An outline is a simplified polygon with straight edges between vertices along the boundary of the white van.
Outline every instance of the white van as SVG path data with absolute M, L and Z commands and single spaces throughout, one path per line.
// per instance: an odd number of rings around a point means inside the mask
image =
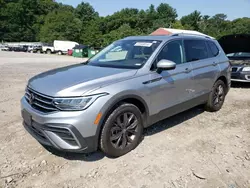
M 55 40 L 54 43 L 54 48 L 55 52 L 59 54 L 59 55 L 66 54 L 67 54 L 68 50 L 71 49 L 77 45 L 80 45 L 76 42 L 70 41 L 65 41 Z

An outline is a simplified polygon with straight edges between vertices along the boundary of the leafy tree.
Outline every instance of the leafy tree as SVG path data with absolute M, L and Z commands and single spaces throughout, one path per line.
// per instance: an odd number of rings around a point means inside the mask
M 171 28 L 196 30 L 215 37 L 219 39 L 222 35 L 241 33 L 250 33 L 250 18 L 241 18 L 231 21 L 227 20 L 227 15 L 223 14 L 217 14 L 213 16 L 203 15 L 197 10 L 188 15 L 184 16 L 179 20 L 177 20 L 177 11 L 167 3 L 162 3 L 157 7 L 151 4 L 147 10 L 141 10 L 134 8 L 125 8 L 111 15 L 102 18 L 89 3 L 82 2 L 75 8 L 69 5 L 58 3 L 54 0 L 0 0 L 0 40 L 7 41 L 38 41 L 51 42 L 56 39 L 67 40 L 71 40 L 94 46 L 104 46 L 113 41 L 131 35 L 147 35 L 160 27 L 167 27 Z
M 196 10 L 190 14 L 186 16 L 183 16 L 180 20 L 182 24 L 186 28 L 195 30 L 199 30 L 199 26 L 200 22 L 202 19 L 201 13 L 198 11 Z
M 210 35 L 215 37 L 218 38 L 222 37 L 224 35 L 230 34 L 231 32 L 231 26 L 230 21 L 226 20 L 227 19 L 227 15 L 223 14 L 216 14 L 208 20 L 209 24 L 205 32 Z
M 84 23 L 89 22 L 97 18 L 98 18 L 99 15 L 89 3 L 85 3 L 83 2 L 79 4 L 74 11 L 75 14 L 77 18 L 78 18 Z
M 122 11 L 115 12 L 113 15 L 105 17 L 102 24 L 102 30 L 104 34 L 108 33 L 114 30 L 116 30 L 122 26 L 122 25 L 127 24 L 132 28 L 136 28 L 138 26 L 137 24 L 139 11 L 140 10 L 131 8 L 128 8 L 124 9 L 120 10 Z
M 210 16 L 206 15 L 202 16 L 202 17 L 199 24 L 199 30 L 204 33 L 205 33 L 209 25 L 209 20 Z
M 128 25 L 130 24 L 124 24 L 116 30 L 114 30 L 109 33 L 104 35 L 103 38 L 103 45 L 105 46 L 116 40 L 129 36 L 131 36 L 140 35 L 140 34 L 137 30 L 133 29 Z
M 36 41 L 39 32 L 40 24 L 43 24 L 42 17 L 57 6 L 57 4 L 51 0 L 1 0 L 0 13 L 1 18 L 0 21 L 0 40 L 11 41 Z
M 83 26 L 81 31 L 80 40 L 83 44 L 92 46 L 97 47 L 101 47 L 102 45 L 103 40 L 102 37 L 103 37 L 100 28 L 101 19 L 96 19 L 91 22 L 90 22 L 86 25 Z
M 186 29 L 184 27 L 178 19 L 174 24 L 173 22 L 172 28 L 177 29 Z
M 159 19 L 163 19 L 167 22 L 169 23 L 167 24 L 174 23 L 178 15 L 177 14 L 176 9 L 172 8 L 169 4 L 165 3 L 161 3 L 157 8 L 156 11 L 157 9 L 157 16 Z
M 152 21 L 158 18 L 157 13 L 157 12 L 154 5 L 152 3 L 149 8 L 149 9 L 146 10 L 146 12 L 148 20 Z
M 4 8 L 1 11 L 1 17 L 5 18 L 1 22 L 1 34 L 1 38 L 2 40 L 13 41 L 34 41 L 35 39 L 35 32 L 32 27 L 36 20 L 35 13 L 36 11 L 37 1 L 27 0 L 28 1 L 20 0 L 17 2 L 13 1 L 9 3 L 5 4 Z
M 250 18 L 244 17 L 246 18 L 240 18 L 233 20 L 231 24 L 232 26 L 231 32 L 234 34 L 241 33 L 250 33 Z
M 61 11 L 65 11 L 73 13 L 74 11 L 74 7 L 70 5 L 66 5 L 61 3 L 59 3 L 57 7 L 57 9 Z
M 63 10 L 58 10 L 60 11 L 54 11 L 50 13 L 46 16 L 44 25 L 41 28 L 40 38 L 42 42 L 51 42 L 54 40 L 69 40 L 78 41 L 80 37 L 81 25 L 81 20 L 77 19 L 72 12 Z

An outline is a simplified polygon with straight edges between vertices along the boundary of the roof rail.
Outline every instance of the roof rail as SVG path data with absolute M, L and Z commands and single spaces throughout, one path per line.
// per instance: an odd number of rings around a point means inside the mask
M 184 35 L 197 36 L 204 37 L 209 39 L 213 39 L 215 38 L 204 35 L 197 34 L 189 33 L 175 33 L 169 36 L 179 36 Z

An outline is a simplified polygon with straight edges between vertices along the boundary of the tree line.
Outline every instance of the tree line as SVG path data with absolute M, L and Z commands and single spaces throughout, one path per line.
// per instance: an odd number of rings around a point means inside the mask
M 141 10 L 134 8 L 126 8 L 105 17 L 99 16 L 99 14 L 89 3 L 83 2 L 76 7 L 55 2 L 54 0 L 0 0 L 0 41 L 18 42 L 20 41 L 33 42 L 38 41 L 51 43 L 54 40 L 69 40 L 76 41 L 80 43 L 97 47 L 103 47 L 116 40 L 127 36 L 136 35 L 147 35 L 160 27 L 196 30 L 219 39 L 223 35 L 243 33 L 250 33 L 250 18 L 239 18 L 231 21 L 227 19 L 227 15 L 221 13 L 213 16 L 203 15 L 197 10 L 177 20 L 178 15 L 177 10 L 166 3 L 162 3 L 156 7 L 152 4 L 147 10 Z

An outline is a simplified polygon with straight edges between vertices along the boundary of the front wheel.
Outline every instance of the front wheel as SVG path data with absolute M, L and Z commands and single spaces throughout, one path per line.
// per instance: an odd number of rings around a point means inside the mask
M 107 156 L 114 157 L 118 157 L 123 155 L 129 152 L 137 147 L 140 142 L 142 138 L 143 130 L 142 116 L 140 111 L 134 104 L 124 103 L 117 107 L 109 116 L 105 123 L 101 133 L 100 144 L 100 148 Z
M 205 107 L 207 111 L 214 112 L 219 111 L 223 105 L 225 99 L 226 93 L 226 87 L 225 83 L 221 80 L 218 80 L 214 85 L 210 94 L 209 93 L 209 98 Z

